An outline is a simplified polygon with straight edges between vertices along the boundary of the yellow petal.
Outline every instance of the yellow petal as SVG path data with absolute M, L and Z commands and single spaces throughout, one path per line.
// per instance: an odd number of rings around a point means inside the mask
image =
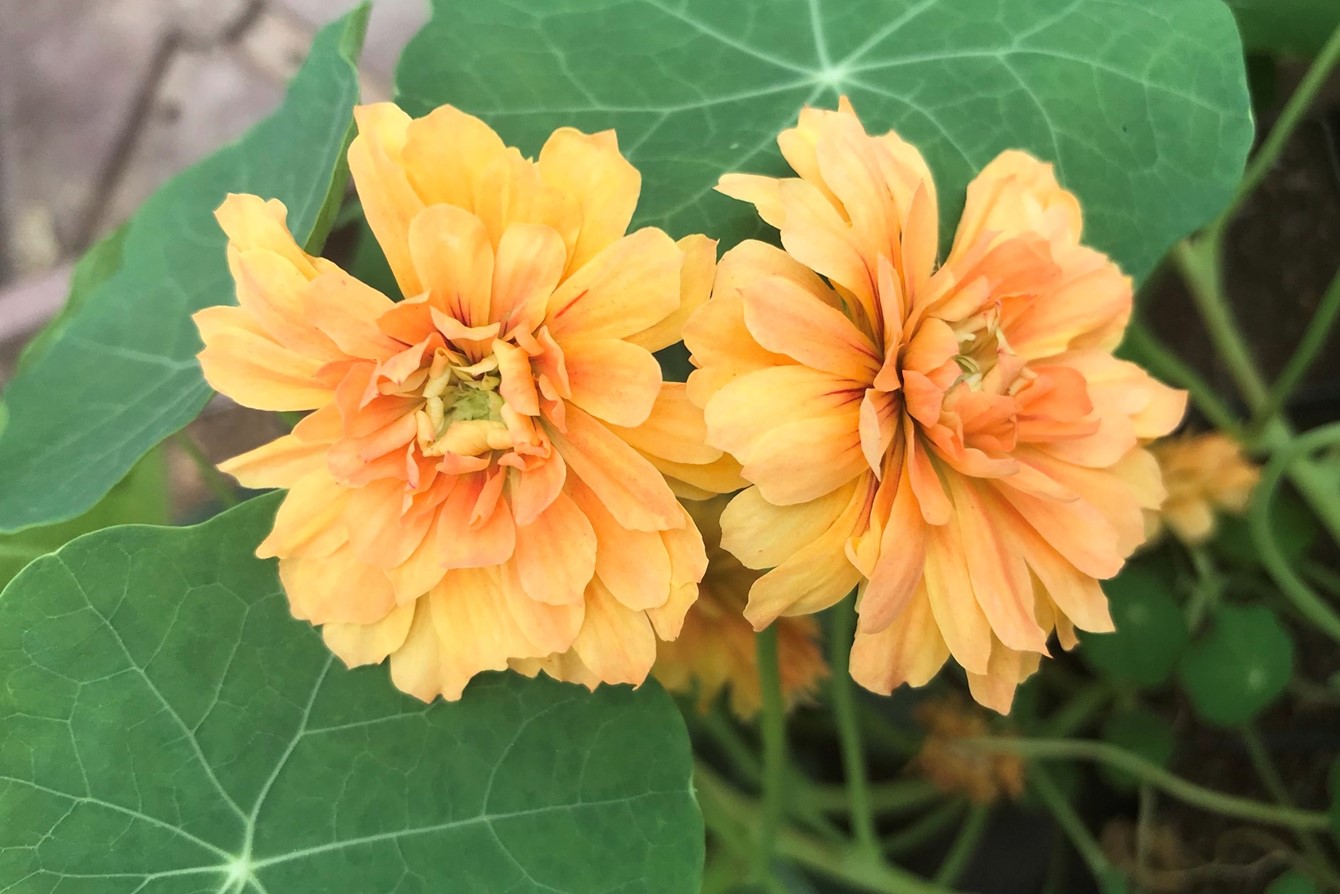
M 549 303 L 546 320 L 555 339 L 562 345 L 568 339 L 586 337 L 623 338 L 657 324 L 676 311 L 680 303 L 680 274 L 683 256 L 673 241 L 663 231 L 647 228 L 617 240 L 568 277 L 553 294 Z
M 493 249 L 483 223 L 473 214 L 449 205 L 433 205 L 418 214 L 410 224 L 408 235 L 409 251 L 422 288 L 429 293 L 429 304 L 468 327 L 486 326 L 489 322 L 491 294 L 494 271 Z
M 592 582 L 587 594 L 586 613 L 582 627 L 573 644 L 573 649 L 584 664 L 604 683 L 643 683 L 655 660 L 656 638 L 646 613 L 629 609 L 620 604 L 598 578 Z
M 411 221 L 424 209 L 425 204 L 411 184 L 403 166 L 403 155 L 411 119 L 393 103 L 387 102 L 357 107 L 354 112 L 358 133 L 348 151 L 349 168 L 366 218 L 405 297 L 422 293 L 423 288 L 411 257 L 408 240 Z
M 540 151 L 538 165 L 542 179 L 576 201 L 581 213 L 580 231 L 570 250 L 569 271 L 578 270 L 606 247 L 625 234 L 637 203 L 641 182 L 640 174 L 619 152 L 616 134 L 610 130 L 589 136 L 568 126 L 554 131 Z
M 370 624 L 327 624 L 322 627 L 322 636 L 328 647 L 350 668 L 379 663 L 402 646 L 407 636 L 413 619 L 415 608 L 412 604 L 398 606 L 383 618 Z
M 630 427 L 639 425 L 647 419 L 660 392 L 662 382 L 660 366 L 655 357 L 644 348 L 614 338 L 578 338 L 564 342 L 563 349 L 572 402 L 594 416 L 614 425 Z
M 544 603 L 560 605 L 579 603 L 596 569 L 597 557 L 597 535 L 586 515 L 566 493 L 559 493 L 546 509 L 528 524 L 516 528 L 515 566 L 520 584 L 530 599 Z
M 659 351 L 681 340 L 685 324 L 695 311 L 707 301 L 712 290 L 716 259 L 716 241 L 702 235 L 690 235 L 679 240 L 677 244 L 684 256 L 681 272 L 681 299 L 679 307 L 674 313 L 649 328 L 630 336 L 625 340 L 654 352 Z
M 567 430 L 562 432 L 550 426 L 548 433 L 565 462 L 569 473 L 577 475 L 597 496 L 622 526 L 635 530 L 654 531 L 675 527 L 682 524 L 682 511 L 663 478 L 652 465 L 602 424 L 576 406 L 568 405 L 566 418 Z

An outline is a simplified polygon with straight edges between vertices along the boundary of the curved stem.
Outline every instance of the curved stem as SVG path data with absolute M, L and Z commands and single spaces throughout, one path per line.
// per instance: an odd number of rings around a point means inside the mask
M 956 884 L 975 852 L 990 818 L 990 808 L 984 805 L 977 805 L 970 810 L 958 834 L 932 880 L 936 883 L 950 885 Z
M 1296 829 L 1321 831 L 1329 827 L 1329 820 L 1325 813 L 1277 806 L 1220 793 L 1184 780 L 1156 765 L 1127 751 L 1102 742 L 1083 740 L 1061 740 L 987 738 L 964 741 L 985 750 L 1006 751 L 1037 760 L 1081 760 L 1094 761 L 1126 772 L 1177 799 L 1209 811 L 1257 823 L 1283 826 Z
M 1220 226 L 1235 212 L 1242 202 L 1259 184 L 1269 172 L 1333 69 L 1340 61 L 1340 28 L 1336 28 L 1289 99 L 1276 122 L 1263 142 L 1248 164 L 1235 198 L 1220 216 Z
M 856 713 L 852 680 L 849 671 L 850 650 L 855 630 L 855 597 L 854 593 L 836 607 L 832 615 L 829 639 L 830 683 L 835 721 L 842 751 L 847 792 L 850 803 L 850 819 L 858 848 L 872 854 L 879 854 L 879 849 L 868 785 L 866 763 Z
M 1325 345 L 1327 337 L 1340 314 L 1340 270 L 1330 283 L 1309 323 L 1303 336 L 1280 374 L 1271 387 L 1264 403 L 1254 414 L 1250 427 L 1252 431 L 1259 432 L 1279 415 L 1283 407 Z
M 1211 235 L 1194 243 L 1184 240 L 1174 248 L 1173 255 L 1213 344 L 1226 363 L 1231 376 L 1249 406 L 1254 410 L 1265 402 L 1267 391 L 1266 384 L 1234 319 L 1222 287 L 1219 240 Z
M 1311 451 L 1326 445 L 1340 443 L 1340 423 L 1334 423 L 1295 438 L 1268 463 L 1257 486 L 1248 515 L 1249 529 L 1264 567 L 1296 609 L 1319 630 L 1334 640 L 1340 643 L 1340 616 L 1290 565 L 1276 540 L 1270 517 L 1270 507 L 1279 484 L 1291 464 Z
M 781 689 L 776 626 L 775 623 L 756 635 L 757 660 L 762 694 L 763 783 L 763 801 L 756 854 L 756 879 L 761 882 L 771 876 L 771 865 L 785 801 L 786 769 L 786 751 L 784 707 Z

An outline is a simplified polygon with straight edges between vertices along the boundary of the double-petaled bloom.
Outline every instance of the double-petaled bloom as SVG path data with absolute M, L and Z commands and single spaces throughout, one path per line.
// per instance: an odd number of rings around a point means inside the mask
M 244 405 L 266 410 L 310 411 L 289 434 L 224 466 L 246 486 L 289 489 L 259 556 L 278 556 L 280 576 L 294 615 L 321 626 L 327 644 L 350 666 L 389 660 L 395 684 L 420 698 L 456 698 L 475 673 L 512 666 L 588 682 L 642 682 L 653 664 L 657 639 L 675 638 L 707 565 L 702 539 L 661 471 L 694 494 L 731 489 L 733 465 L 704 444 L 701 415 L 685 398 L 683 385 L 664 384 L 653 352 L 679 339 L 683 320 L 710 292 L 715 243 L 698 235 L 677 242 L 655 228 L 626 235 L 641 179 L 620 154 L 613 134 L 556 130 L 534 162 L 505 145 L 486 124 L 449 106 L 414 121 L 390 103 L 360 108 L 348 161 L 369 223 L 406 298 L 398 303 L 299 247 L 287 230 L 281 203 L 232 195 L 219 210 L 240 306 L 210 308 L 195 315 L 205 346 L 199 360 L 211 385 Z
M 1074 629 L 1111 630 L 1111 621 L 1098 580 L 1113 576 L 1144 537 L 1143 509 L 1157 508 L 1164 495 L 1157 464 L 1143 445 L 1176 427 L 1186 399 L 1112 354 L 1128 323 L 1132 284 L 1106 256 L 1081 244 L 1081 213 L 1076 197 L 1059 186 L 1050 167 L 1021 152 L 1002 153 L 972 181 L 953 245 L 937 266 L 938 214 L 934 182 L 919 152 L 896 135 L 870 136 L 845 102 L 837 112 L 807 109 L 778 142 L 797 177 L 724 176 L 719 190 L 755 205 L 762 219 L 779 230 L 783 249 L 747 240 L 721 258 L 712 297 L 691 319 L 684 334 L 697 369 L 688 380 L 688 397 L 706 411 L 708 443 L 735 456 L 750 484 L 722 515 L 723 544 L 750 568 L 771 569 L 753 585 L 746 615 L 760 629 L 782 616 L 818 612 L 858 586 L 859 623 L 851 659 L 852 676 L 875 692 L 928 681 L 951 655 L 966 670 L 975 698 L 1000 711 L 1008 710 L 1016 685 L 1035 670 L 1054 630 L 1063 646 L 1075 644 Z

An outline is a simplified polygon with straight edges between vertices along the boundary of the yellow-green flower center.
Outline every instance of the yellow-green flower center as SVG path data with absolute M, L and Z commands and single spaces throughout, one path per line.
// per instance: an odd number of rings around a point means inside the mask
M 495 359 L 490 357 L 470 366 L 458 365 L 450 354 L 439 353 L 434 359 L 423 389 L 424 405 L 417 415 L 418 444 L 425 455 L 436 456 L 451 454 L 477 456 L 489 451 L 511 448 L 512 439 L 501 416 L 505 403 L 498 391 L 500 380 Z

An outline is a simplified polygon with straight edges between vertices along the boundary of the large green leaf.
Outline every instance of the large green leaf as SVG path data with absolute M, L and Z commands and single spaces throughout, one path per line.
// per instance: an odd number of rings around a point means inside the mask
M 330 655 L 311 628 L 290 618 L 272 563 L 245 557 L 271 521 L 275 500 L 263 497 L 195 528 L 124 527 L 87 536 L 28 567 L 0 596 L 0 890 L 106 894 L 453 892 L 696 892 L 702 865 L 702 824 L 692 792 L 690 748 L 674 703 L 651 682 L 639 691 L 607 687 L 593 695 L 573 685 L 494 674 L 472 684 L 462 702 L 426 707 L 392 689 L 383 670 L 345 671 Z
M 765 5 L 701 0 L 515 0 L 501 4 L 434 0 L 434 19 L 405 50 L 396 78 L 401 103 L 416 114 L 448 101 L 486 118 L 511 142 L 533 152 L 552 129 L 567 123 L 586 129 L 617 128 L 623 148 L 644 174 L 640 223 L 662 226 L 675 235 L 699 230 L 731 242 L 757 230 L 752 210 L 709 191 L 725 171 L 782 172 L 774 138 L 806 102 L 833 107 L 839 94 L 849 95 L 871 131 L 894 127 L 923 150 L 939 179 L 948 224 L 970 176 L 1002 149 L 1019 146 L 1057 163 L 1062 179 L 1084 200 L 1092 242 L 1113 254 L 1134 276 L 1144 276 L 1172 241 L 1205 221 L 1224 205 L 1241 173 L 1253 133 L 1240 44 L 1232 17 L 1220 0 L 780 0 Z
M 23 365 L 5 395 L 9 418 L 0 440 L 0 532 L 72 518 L 95 504 L 148 449 L 193 419 L 211 394 L 193 357 L 201 345 L 189 315 L 200 308 L 234 300 L 225 260 L 224 237 L 210 214 L 228 192 L 249 192 L 284 200 L 293 232 L 311 247 L 322 243 L 345 184 L 344 152 L 352 132 L 352 109 L 359 92 L 355 61 L 368 13 L 365 7 L 322 30 L 280 109 L 237 142 L 177 176 L 147 201 L 112 248 L 99 247 L 100 281 L 59 324 Z

